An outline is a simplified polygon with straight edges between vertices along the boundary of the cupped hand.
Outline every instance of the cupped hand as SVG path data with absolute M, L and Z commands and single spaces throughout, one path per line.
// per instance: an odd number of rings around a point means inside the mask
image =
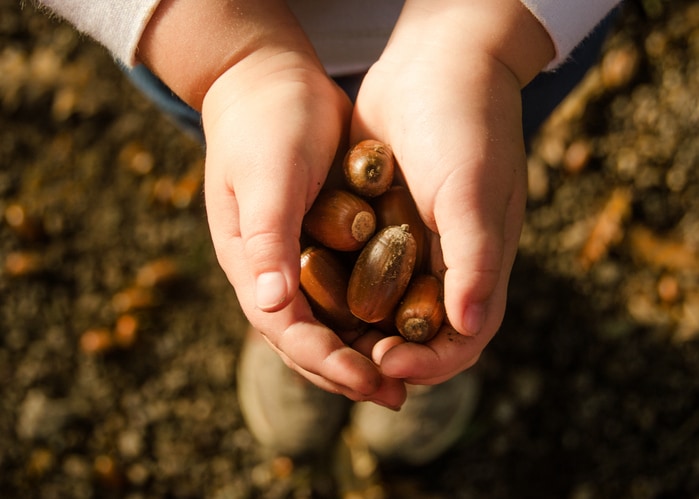
M 240 61 L 215 81 L 204 99 L 202 113 L 207 147 L 206 158 L 205 193 L 211 235 L 219 262 L 236 291 L 241 307 L 253 326 L 263 334 L 288 365 L 322 388 L 343 394 L 354 400 L 370 400 L 392 407 L 399 407 L 405 396 L 404 383 L 381 374 L 375 364 L 363 353 L 349 347 L 332 331 L 315 320 L 305 299 L 299 291 L 300 239 L 302 218 L 323 185 L 342 138 L 346 136 L 351 106 L 347 97 L 323 72 L 318 62 L 308 53 L 265 48 Z
M 474 29 L 472 2 L 437 1 L 429 3 L 408 0 L 392 38 L 380 60 L 371 68 L 360 89 L 352 119 L 351 140 L 355 142 L 370 136 L 392 145 L 403 178 L 414 198 L 423 219 L 434 235 L 433 273 L 443 277 L 447 323 L 434 339 L 425 344 L 407 343 L 395 337 L 376 340 L 371 346 L 373 358 L 385 374 L 413 383 L 430 384 L 441 382 L 472 366 L 500 326 L 505 311 L 508 281 L 516 253 L 525 209 L 526 189 L 526 161 L 521 122 L 521 80 L 513 69 L 484 45 L 477 26 L 488 20 L 478 18 Z

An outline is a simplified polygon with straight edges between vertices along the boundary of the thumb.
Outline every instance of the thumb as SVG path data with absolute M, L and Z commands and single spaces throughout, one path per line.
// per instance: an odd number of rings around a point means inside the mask
M 486 165 L 475 163 L 464 169 L 462 175 L 456 174 L 441 185 L 435 197 L 434 208 L 435 223 L 439 234 L 443 261 L 446 271 L 444 277 L 445 305 L 451 325 L 462 334 L 475 335 L 484 332 L 491 334 L 498 329 L 504 313 L 508 281 L 517 250 L 519 237 L 523 221 L 526 199 L 526 161 L 523 150 L 519 147 L 501 147 L 486 152 L 483 156 L 489 159 Z
M 297 161 L 290 160 L 291 164 L 285 165 L 281 162 L 279 168 L 269 168 L 241 180 L 236 185 L 236 196 L 239 213 L 239 224 L 241 248 L 253 281 L 254 305 L 259 309 L 266 312 L 276 311 L 284 307 L 293 297 L 298 287 L 300 245 L 299 241 L 302 219 L 305 211 L 306 185 L 297 185 L 294 178 L 288 176 L 284 173 L 291 171 Z
M 304 214 L 317 192 L 316 186 L 322 185 L 327 167 L 323 168 L 321 164 L 330 164 L 332 160 L 323 156 L 315 160 L 307 157 L 307 153 L 281 136 L 279 131 L 270 131 L 271 135 L 258 133 L 246 140 L 246 146 L 233 152 L 228 148 L 223 149 L 223 158 L 214 149 L 212 140 L 207 154 L 206 197 L 210 229 L 221 265 L 239 294 L 239 299 L 251 309 L 256 309 L 266 312 L 273 312 L 285 307 L 294 297 L 298 288 L 301 225 Z
M 207 138 L 207 148 L 205 189 L 210 228 L 220 263 L 248 311 L 274 312 L 284 308 L 295 296 L 298 288 L 301 223 L 304 215 L 323 183 L 337 151 L 346 113 L 345 102 L 339 99 L 335 87 L 325 88 L 324 99 L 293 82 L 289 84 L 277 84 L 263 91 L 263 95 L 237 102 L 237 108 L 221 107 L 226 111 L 214 113 L 204 121 Z

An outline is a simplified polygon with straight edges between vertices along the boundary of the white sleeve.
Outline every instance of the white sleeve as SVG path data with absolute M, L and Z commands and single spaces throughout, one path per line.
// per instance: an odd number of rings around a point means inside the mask
M 621 0 L 520 0 L 547 30 L 554 44 L 556 51 L 555 59 L 548 65 L 547 70 L 553 69 L 565 61 L 572 51 L 597 25 Z
M 127 65 L 135 64 L 135 53 L 141 36 L 160 0 L 38 0 L 41 4 L 105 46 L 117 58 Z M 366 64 L 365 58 L 370 55 L 375 58 L 387 40 L 403 1 L 399 0 L 386 1 L 386 8 L 379 13 L 379 9 L 357 9 L 351 3 L 352 9 L 361 11 L 366 18 L 349 19 L 326 5 L 324 9 L 311 8 L 302 0 L 291 1 L 304 27 L 315 26 L 307 21 L 318 21 L 318 11 L 332 13 L 340 26 L 331 30 L 339 41 L 333 45 L 326 22 L 314 24 L 326 27 L 319 34 L 312 29 L 311 37 L 324 56 L 326 65 L 342 73 Z M 556 48 L 556 56 L 546 69 L 552 69 L 564 62 L 570 53 L 621 0 L 520 0 L 546 28 Z M 347 56 L 349 50 L 363 55 L 361 64 Z M 345 1 L 336 0 L 328 3 L 336 9 L 341 8 Z M 358 42 L 373 46 L 373 52 Z
M 144 29 L 156 8 L 160 0 L 40 0 L 39 3 L 74 25 L 77 29 L 93 38 L 102 44 L 118 59 L 129 66 L 135 64 L 135 51 Z

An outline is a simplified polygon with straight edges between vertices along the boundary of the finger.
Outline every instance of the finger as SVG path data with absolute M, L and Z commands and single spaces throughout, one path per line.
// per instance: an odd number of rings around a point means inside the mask
M 264 334 L 266 339 L 290 367 L 320 386 L 346 395 L 354 400 L 365 400 L 371 397 L 381 389 L 383 382 L 382 377 L 376 365 L 364 355 L 343 343 L 336 334 L 313 318 L 305 298 L 299 293 L 286 308 L 273 314 L 259 313 L 252 318 L 257 319 L 256 325 Z M 325 381 L 321 384 L 319 378 Z
M 236 149 L 235 164 L 231 164 L 230 190 L 237 206 L 237 233 L 232 231 L 231 236 L 240 237 L 242 254 L 248 263 L 247 271 L 252 275 L 256 307 L 268 312 L 278 310 L 288 303 L 298 286 L 298 256 L 300 252 L 299 241 L 301 222 L 309 201 L 315 194 L 309 186 L 322 182 L 330 162 L 327 154 L 319 159 L 310 157 L 295 143 L 296 137 L 283 137 L 283 132 L 269 129 L 249 138 Z M 210 185 L 208 190 L 213 198 L 223 187 Z M 213 225 L 212 231 L 226 232 L 226 228 Z M 214 157 L 209 161 L 232 161 Z M 224 191 L 217 194 L 225 197 Z
M 236 101 L 227 112 L 216 112 L 204 123 L 207 139 L 207 173 L 213 172 L 207 186 L 207 204 L 214 195 L 234 197 L 238 215 L 230 227 L 215 225 L 211 228 L 241 239 L 243 255 L 249 264 L 246 271 L 253 275 L 252 288 L 255 294 L 255 304 L 259 309 L 270 312 L 281 309 L 292 299 L 298 288 L 298 271 L 299 240 L 302 218 L 322 185 L 336 154 L 349 109 L 346 97 L 323 76 L 315 92 L 311 92 L 311 85 L 298 82 L 294 78 L 309 77 L 306 73 L 299 75 L 293 73 L 290 80 L 274 81 L 269 85 L 249 90 L 252 94 Z M 240 116 L 245 117 L 245 123 L 240 122 Z M 318 75 L 312 74 L 311 78 L 319 79 Z
M 346 346 L 336 334 L 316 321 L 305 298 L 298 292 L 287 307 L 274 313 L 265 312 L 256 306 L 256 298 L 252 290 L 254 276 L 247 271 L 249 265 L 242 249 L 242 239 L 217 226 L 236 223 L 235 197 L 231 195 L 214 196 L 207 206 L 211 218 L 216 219 L 212 224 L 212 236 L 218 259 L 237 292 L 238 301 L 246 316 L 257 329 L 265 332 L 265 336 L 290 366 L 322 388 L 345 394 L 354 400 L 365 399 L 381 388 L 382 380 L 377 367 L 366 357 Z
M 248 262 L 241 255 L 242 241 L 238 238 L 224 239 L 216 243 L 217 255 L 231 282 L 235 288 L 241 290 L 237 295 L 241 307 L 253 326 L 264 333 L 267 340 L 291 368 L 322 388 L 346 395 L 354 400 L 363 400 L 380 389 L 382 383 L 381 376 L 375 364 L 365 356 L 346 346 L 342 340 L 329 329 L 315 319 L 303 294 L 297 293 L 287 307 L 274 313 L 267 313 L 256 307 L 254 294 L 244 291 L 251 288 L 253 276 L 245 271 Z
M 376 354 L 382 372 L 388 376 L 402 378 L 406 383 L 417 384 L 435 384 L 440 383 L 473 366 L 478 360 L 481 352 L 489 340 L 485 335 L 473 336 L 465 336 L 458 333 L 452 328 L 445 326 L 434 339 L 424 344 L 408 342 L 397 343 L 391 342 L 391 346 L 383 345 L 380 340 L 375 346 Z
M 397 335 L 388 336 L 376 330 L 371 330 L 364 335 L 357 341 L 352 344 L 353 347 L 374 361 L 379 366 L 383 355 L 389 350 L 395 346 L 406 342 L 401 336 Z
M 396 377 L 390 377 L 382 372 L 382 383 L 381 387 L 369 400 L 389 408 L 396 410 L 402 406 L 406 399 L 407 393 L 404 381 Z M 352 348 L 359 352 L 368 358 L 372 358 L 376 344 L 386 339 L 384 334 L 376 330 L 370 330 L 358 337 L 352 344 Z M 402 341 L 399 337 L 391 337 Z
M 464 201 L 468 196 L 446 186 L 438 195 L 435 211 L 435 216 L 441 239 L 442 256 L 445 267 L 444 283 L 445 306 L 450 323 L 461 333 L 474 335 L 479 333 L 485 321 L 487 310 L 487 302 L 494 290 L 499 279 L 503 257 L 503 218 L 497 211 L 488 213 L 490 219 L 485 219 L 474 212 L 481 213 L 487 203 L 477 203 L 469 208 Z
M 461 335 L 447 323 L 433 339 L 424 344 L 413 343 L 398 341 L 393 337 L 379 341 L 373 346 L 372 358 L 379 366 L 383 374 L 404 379 L 406 383 L 419 384 L 432 384 L 441 383 L 476 364 L 483 350 L 497 332 L 503 317 L 506 303 L 509 272 L 517 247 L 515 238 L 515 245 L 506 244 L 506 253 L 510 263 L 500 276 L 500 280 L 490 300 L 491 308 L 490 321 L 479 335 Z
M 305 209 L 305 192 L 293 192 L 300 186 L 295 186 L 292 179 L 285 175 L 292 166 L 288 164 L 282 164 L 280 168 L 257 169 L 250 175 L 238 178 L 236 185 L 236 197 L 238 202 L 240 233 L 243 254 L 248 262 L 248 270 L 254 277 L 255 306 L 264 311 L 273 312 L 285 306 L 298 286 L 298 256 L 300 252 L 299 242 L 301 222 Z M 309 166 L 303 163 L 301 176 L 308 175 Z M 260 158 L 263 162 L 272 162 L 274 157 L 267 156 Z M 289 162 L 298 162 L 298 159 L 293 159 Z M 300 188 L 305 190 L 305 184 Z

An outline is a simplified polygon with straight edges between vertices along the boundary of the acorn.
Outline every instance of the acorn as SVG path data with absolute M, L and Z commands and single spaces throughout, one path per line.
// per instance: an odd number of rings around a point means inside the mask
M 355 251 L 361 249 L 375 232 L 376 222 L 374 211 L 368 203 L 358 196 L 342 189 L 330 189 L 321 191 L 314 203 L 306 214 L 303 221 L 303 230 L 311 237 L 326 247 L 341 251 Z
M 350 311 L 347 301 L 347 290 L 350 273 L 348 268 L 344 266 L 339 257 L 329 249 L 317 246 L 310 246 L 303 251 L 300 258 L 300 286 L 310 305 L 317 319 L 329 327 L 336 330 L 353 330 L 361 328 L 362 324 Z
M 401 335 L 408 341 L 423 343 L 433 338 L 439 330 L 444 320 L 445 314 L 445 309 L 443 301 L 442 283 L 434 276 L 427 274 L 422 274 L 414 277 L 407 289 L 395 314 L 395 325 Z
M 401 185 L 392 186 L 387 192 L 370 201 L 375 213 L 377 230 L 393 225 L 408 224 L 417 244 L 416 265 L 416 270 L 426 270 L 429 263 L 429 252 L 428 231 L 420 216 L 411 194 L 407 188 Z
M 388 145 L 373 139 L 368 139 L 356 143 L 345 155 L 343 163 L 343 171 L 347 184 L 351 190 L 361 196 L 368 197 L 375 197 L 381 195 L 389 189 L 393 182 L 395 163 L 392 149 Z
M 359 255 L 351 274 L 347 291 L 347 301 L 351 311 L 358 318 L 368 323 L 375 323 L 381 321 L 390 315 L 400 300 L 411 278 L 415 264 L 416 252 L 416 242 L 409 230 L 409 226 L 405 224 L 400 226 L 390 226 L 383 229 L 370 240 Z

